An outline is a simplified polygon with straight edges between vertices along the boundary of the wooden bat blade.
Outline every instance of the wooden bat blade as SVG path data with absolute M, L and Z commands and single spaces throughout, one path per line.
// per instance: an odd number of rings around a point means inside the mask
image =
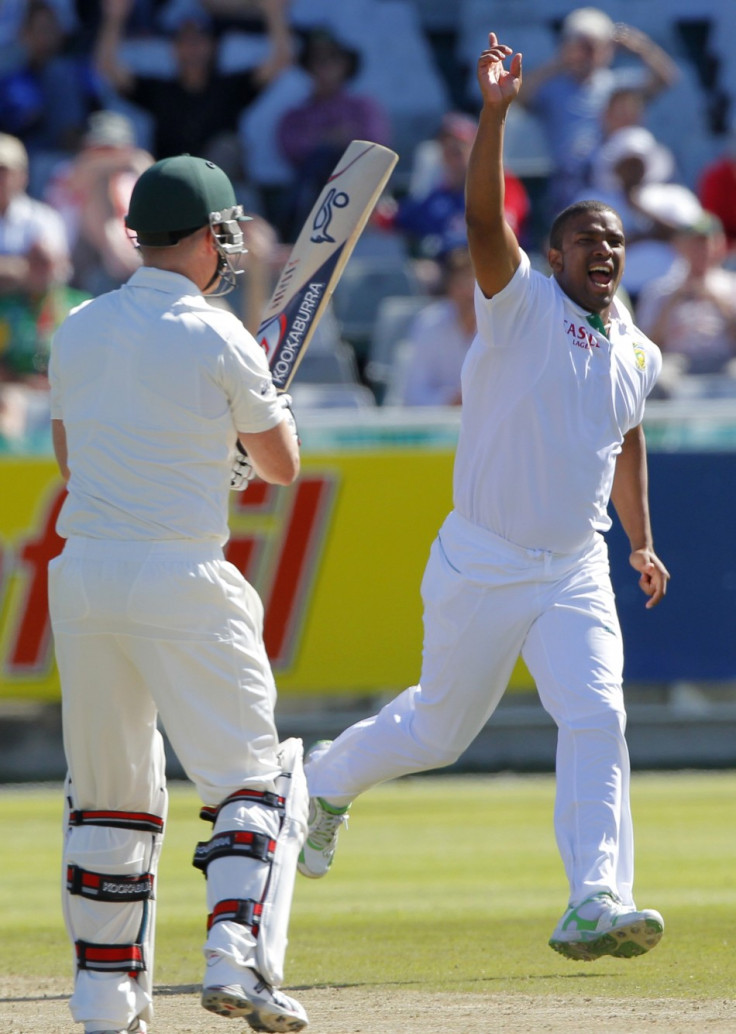
M 266 352 L 274 382 L 278 390 L 285 391 L 292 379 L 346 264 L 398 160 L 398 155 L 387 147 L 367 141 L 358 141 L 349 144 L 323 188 L 298 236 L 263 315 L 256 337 Z

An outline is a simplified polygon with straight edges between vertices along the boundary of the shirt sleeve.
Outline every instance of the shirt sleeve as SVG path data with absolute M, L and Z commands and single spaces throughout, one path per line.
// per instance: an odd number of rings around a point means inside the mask
M 487 348 L 505 348 L 518 346 L 522 340 L 519 325 L 522 319 L 526 320 L 535 295 L 535 277 L 542 279 L 541 275 L 533 271 L 527 254 L 522 250 L 520 263 L 513 276 L 502 290 L 490 298 L 486 298 L 477 283 L 475 287 L 475 310 L 479 338 Z
M 240 433 L 260 433 L 276 426 L 282 421 L 283 413 L 270 372 L 265 354 L 256 341 L 244 328 L 240 328 L 241 332 L 230 337 L 223 352 L 222 359 L 223 386 L 231 409 L 236 430 Z

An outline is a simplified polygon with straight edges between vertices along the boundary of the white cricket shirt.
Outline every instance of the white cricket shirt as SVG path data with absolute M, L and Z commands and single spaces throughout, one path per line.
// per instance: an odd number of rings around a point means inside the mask
M 487 300 L 476 284 L 476 311 L 478 332 L 463 366 L 461 426 L 454 471 L 454 509 L 464 518 L 522 547 L 569 554 L 585 547 L 595 532 L 606 531 L 612 523 L 607 510 L 616 462 L 625 433 L 642 422 L 645 400 L 661 370 L 660 350 L 635 327 L 626 308 L 617 301 L 612 306 L 610 340 L 587 324 L 587 313 L 567 297 L 553 279 L 533 270 L 523 252 L 521 264 L 504 290 Z
M 222 543 L 226 541 L 230 473 L 237 432 L 258 433 L 276 426 L 283 416 L 263 351 L 231 312 L 211 306 L 191 281 L 181 275 L 143 266 L 123 286 L 75 308 L 58 330 L 52 345 L 50 368 L 52 417 L 64 420 L 70 467 L 69 492 L 56 527 L 61 536 L 140 540 L 185 539 Z

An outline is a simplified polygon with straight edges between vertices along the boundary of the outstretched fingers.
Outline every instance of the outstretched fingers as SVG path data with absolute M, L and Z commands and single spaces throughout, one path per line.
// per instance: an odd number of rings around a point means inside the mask
M 496 63 L 503 64 L 504 60 L 512 54 L 512 48 L 504 44 L 499 43 L 495 33 L 491 32 L 489 35 L 488 47 L 481 53 L 480 59 L 483 63 L 488 65 Z
M 521 82 L 521 53 L 514 54 L 511 47 L 499 42 L 496 33 L 490 32 L 488 39 L 488 46 L 479 56 L 477 72 L 483 98 L 486 103 L 501 103 L 508 104 L 518 93 Z M 504 62 L 513 54 L 509 70 L 505 68 Z

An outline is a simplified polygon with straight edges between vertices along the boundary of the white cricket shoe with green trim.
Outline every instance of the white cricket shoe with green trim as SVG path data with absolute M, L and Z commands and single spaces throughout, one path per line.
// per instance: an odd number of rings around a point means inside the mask
M 310 878 L 321 878 L 327 873 L 332 863 L 336 849 L 339 830 L 343 824 L 347 825 L 349 805 L 339 809 L 329 804 L 320 797 L 312 797 L 309 804 L 308 833 L 297 863 L 298 872 Z
M 656 946 L 663 935 L 664 927 L 663 917 L 656 911 L 651 909 L 638 911 L 622 904 L 613 893 L 603 892 L 590 897 L 577 906 L 569 908 L 558 924 L 549 941 L 549 946 L 567 958 L 580 961 L 593 961 L 606 955 L 618 958 L 631 958 L 644 954 Z
M 332 805 L 317 796 L 309 798 L 308 830 L 304 845 L 299 855 L 297 865 L 298 871 L 303 875 L 310 878 L 321 878 L 327 873 L 332 863 L 336 849 L 339 830 L 344 823 L 347 829 L 349 805 L 342 807 Z M 312 745 L 305 754 L 305 769 L 311 760 L 323 754 L 331 744 L 331 740 L 320 740 Z

